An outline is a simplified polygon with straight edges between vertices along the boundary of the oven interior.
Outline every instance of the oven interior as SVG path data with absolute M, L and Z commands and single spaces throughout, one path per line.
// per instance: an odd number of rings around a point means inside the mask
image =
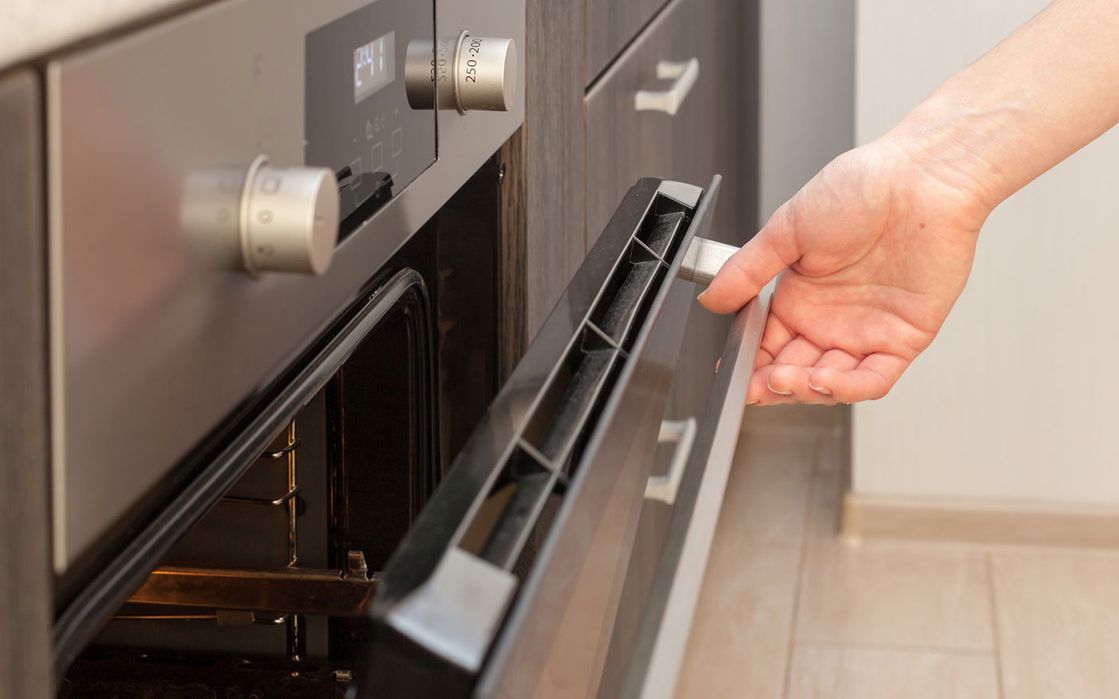
M 327 383 L 304 404 L 240 478 L 189 531 L 183 533 L 123 606 L 106 612 L 100 632 L 59 680 L 59 697 L 159 697 L 344 696 L 369 633 L 363 614 L 376 589 L 379 573 L 492 399 L 498 385 L 498 332 L 500 320 L 498 163 L 490 161 L 376 274 L 369 289 L 392 284 L 404 290 Z

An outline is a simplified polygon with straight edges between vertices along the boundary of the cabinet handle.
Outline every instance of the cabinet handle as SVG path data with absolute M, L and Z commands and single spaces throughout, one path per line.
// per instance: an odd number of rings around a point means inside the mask
M 673 443 L 677 445 L 665 476 L 651 476 L 646 483 L 645 499 L 660 501 L 673 506 L 689 458 L 697 431 L 696 419 L 692 417 L 684 420 L 673 421 L 669 420 L 662 421 L 657 443 Z
M 656 66 L 656 77 L 661 80 L 675 80 L 669 90 L 659 91 L 639 90 L 635 96 L 635 109 L 639 111 L 647 110 L 660 111 L 672 115 L 676 113 L 693 87 L 699 76 L 699 61 L 697 57 L 684 62 L 659 61 Z

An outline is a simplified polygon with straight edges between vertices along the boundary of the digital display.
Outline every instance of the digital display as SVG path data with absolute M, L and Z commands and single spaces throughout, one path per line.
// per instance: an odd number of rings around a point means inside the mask
M 395 79 L 395 32 L 390 32 L 353 50 L 354 82 L 354 104 L 358 103 L 372 95 Z

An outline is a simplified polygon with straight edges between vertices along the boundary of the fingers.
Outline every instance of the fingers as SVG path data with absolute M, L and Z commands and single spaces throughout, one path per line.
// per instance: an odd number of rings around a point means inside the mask
M 820 404 L 850 403 L 881 398 L 892 388 L 908 364 L 908 360 L 892 355 L 874 354 L 861 358 L 837 349 L 822 352 L 805 339 L 798 336 L 774 359 L 757 365 L 748 390 L 747 403 L 763 405 L 793 403 Z
M 807 387 L 816 395 L 828 396 L 834 400 L 834 396 L 830 388 L 820 383 L 815 376 L 817 370 L 828 368 L 843 372 L 853 370 L 859 365 L 861 358 L 839 349 L 831 349 L 824 353 L 815 365 L 815 370 L 808 370 Z
M 811 373 L 811 384 L 829 392 L 833 399 L 840 402 L 851 403 L 866 400 L 875 400 L 884 397 L 896 382 L 910 361 L 898 356 L 882 354 L 871 354 L 864 359 L 853 369 L 845 370 L 829 367 L 816 368 Z
M 747 399 L 747 404 L 767 405 L 797 403 L 831 405 L 837 402 L 832 396 L 812 389 L 809 385 L 811 370 L 801 366 L 786 364 L 775 364 L 760 368 L 752 377 Z
M 737 311 L 757 295 L 764 286 L 787 266 L 799 258 L 792 227 L 789 223 L 791 210 L 787 204 L 778 210 L 757 235 L 747 243 L 725 263 L 710 285 L 699 297 L 700 303 L 714 313 L 727 313 Z
M 823 353 L 821 349 L 802 336 L 797 336 L 784 344 L 770 362 L 758 365 L 750 385 L 747 401 L 765 404 L 793 402 L 822 401 L 827 400 L 823 395 L 810 396 L 811 391 L 807 387 L 807 373 L 800 367 L 813 366 L 820 359 Z M 765 352 L 764 347 L 759 353 Z

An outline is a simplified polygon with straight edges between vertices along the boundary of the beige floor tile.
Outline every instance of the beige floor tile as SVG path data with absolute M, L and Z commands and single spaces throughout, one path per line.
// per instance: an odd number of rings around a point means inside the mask
M 996 663 L 992 654 L 960 654 L 884 649 L 846 648 L 818 646 L 799 646 L 795 649 L 790 675 L 788 699 L 995 699 L 999 696 Z
M 932 544 L 869 542 L 854 547 L 840 542 L 836 535 L 838 496 L 838 475 L 828 474 L 817 478 L 810 525 L 812 533 L 807 547 L 796 633 L 798 641 L 838 645 L 856 644 L 937 650 L 990 650 L 993 646 L 990 595 L 985 554 L 980 549 Z
M 811 507 L 807 521 L 807 532 L 810 540 L 825 545 L 837 542 L 840 529 L 841 477 L 839 473 L 834 471 L 825 471 L 814 476 L 810 499 Z
M 795 597 L 796 580 L 801 550 L 793 546 L 728 545 L 725 539 L 717 550 L 712 553 L 693 624 L 686 655 L 675 695 L 681 699 L 717 699 L 722 698 L 781 699 Z
M 844 437 L 844 429 L 840 424 L 824 429 L 819 445 L 819 450 L 816 460 L 816 475 L 839 474 L 849 472 L 849 459 L 850 445 Z
M 810 427 L 777 430 L 755 429 L 744 431 L 740 440 L 721 511 L 716 536 L 740 543 L 771 544 L 799 544 L 803 539 L 814 468 L 820 453 L 821 429 Z
M 1059 698 L 1080 699 L 1113 698 L 1119 696 L 1119 558 L 1113 555 L 1072 552 L 1021 551 L 1013 552 L 1000 551 L 991 554 L 1004 690 L 1006 699 Z

